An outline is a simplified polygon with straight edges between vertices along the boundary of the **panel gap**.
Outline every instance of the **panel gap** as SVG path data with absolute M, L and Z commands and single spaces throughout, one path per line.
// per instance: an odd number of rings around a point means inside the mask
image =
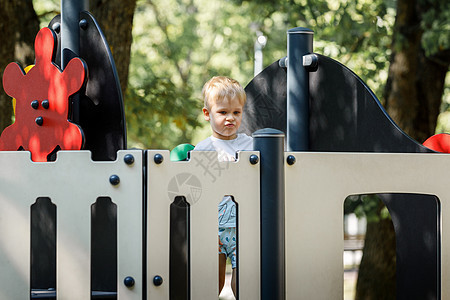
M 377 194 L 369 194 L 365 195 L 352 195 L 347 197 L 344 202 L 344 240 L 343 263 L 344 275 L 343 273 L 344 291 L 343 299 L 348 300 L 357 299 L 358 295 L 377 295 L 376 299 L 390 299 L 391 296 L 395 298 L 395 295 L 387 295 L 381 291 L 374 291 L 370 287 L 369 281 L 374 280 L 374 278 L 387 277 L 390 286 L 383 285 L 385 291 L 395 291 L 396 277 L 396 240 L 393 222 L 389 210 Z M 360 272 L 360 266 L 365 265 L 363 272 Z
M 113 292 L 117 293 L 117 281 L 118 279 L 117 262 L 117 206 L 109 197 L 99 197 L 94 204 L 91 205 L 91 291 L 91 295 L 95 294 L 100 294 L 106 292 Z
M 183 196 L 176 196 L 170 207 L 170 255 L 169 290 L 170 300 L 179 300 L 190 299 L 190 244 L 189 239 L 190 217 L 190 206 L 185 197 Z
M 46 291 L 50 294 L 56 294 L 56 205 L 52 203 L 50 197 L 39 197 L 34 204 L 32 204 L 30 208 L 31 220 L 31 236 L 30 253 L 31 257 L 30 272 L 30 285 L 32 290 Z
M 238 228 L 238 204 L 232 195 L 225 195 L 219 204 L 218 209 L 218 224 L 220 245 L 219 260 L 219 295 L 228 299 L 239 298 L 237 294 L 239 282 L 238 261 L 239 250 L 238 247 Z

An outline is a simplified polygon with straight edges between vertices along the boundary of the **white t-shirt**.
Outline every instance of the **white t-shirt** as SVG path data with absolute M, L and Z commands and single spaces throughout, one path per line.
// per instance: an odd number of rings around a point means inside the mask
M 240 150 L 253 150 L 253 138 L 244 134 L 238 134 L 237 138 L 230 140 L 224 140 L 216 138 L 212 136 L 197 144 L 193 151 L 217 151 L 219 162 L 228 161 L 236 161 L 236 152 Z M 225 228 L 236 227 L 236 208 L 231 196 L 225 196 L 219 204 L 219 228 Z
M 235 161 L 236 152 L 240 150 L 253 150 L 253 138 L 244 134 L 239 134 L 236 138 L 232 140 L 224 140 L 216 138 L 212 136 L 198 143 L 194 149 L 194 151 L 217 151 L 218 155 L 218 160 L 222 162 L 223 161 Z

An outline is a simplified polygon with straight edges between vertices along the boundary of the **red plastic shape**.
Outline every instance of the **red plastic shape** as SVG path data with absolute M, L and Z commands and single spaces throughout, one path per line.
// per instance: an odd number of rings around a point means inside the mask
M 69 110 L 69 97 L 81 89 L 86 76 L 86 66 L 80 58 L 73 58 L 62 71 L 52 61 L 55 48 L 56 35 L 48 28 L 42 28 L 38 33 L 35 40 L 35 49 L 36 61 L 35 66 L 26 74 L 21 66 L 15 63 L 10 63 L 5 69 L 3 76 L 3 86 L 6 93 L 12 97 L 16 98 L 16 109 L 15 122 L 4 130 L 0 137 L 0 150 L 6 151 L 27 150 L 31 152 L 31 159 L 36 162 L 42 162 L 47 161 L 47 157 L 56 149 L 67 150 L 78 150 L 82 149 L 84 141 L 83 133 L 80 127 L 68 120 Z
M 438 152 L 446 153 L 450 153 L 450 135 L 448 134 L 443 133 L 441 134 L 437 134 L 432 136 L 426 140 L 426 141 L 422 144 L 428 148 Z

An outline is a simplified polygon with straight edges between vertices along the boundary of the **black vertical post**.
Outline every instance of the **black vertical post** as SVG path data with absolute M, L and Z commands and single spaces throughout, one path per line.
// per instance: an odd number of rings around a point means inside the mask
M 285 300 L 285 294 L 285 195 L 284 190 L 285 186 L 284 177 L 284 133 L 278 130 L 269 128 L 259 130 L 253 133 L 254 142 L 254 150 L 260 151 L 260 172 L 261 222 L 261 300 Z
M 288 39 L 287 44 L 287 118 L 287 151 L 305 151 L 309 150 L 309 74 L 303 65 L 303 56 L 312 53 L 313 45 L 313 31 L 309 29 L 300 27 L 287 30 L 287 35 Z
M 79 56 L 80 50 L 80 29 L 79 25 L 80 17 L 80 12 L 88 10 L 89 0 L 61 0 L 61 68 L 64 69 L 70 60 L 75 57 Z M 75 94 L 72 98 L 72 115 L 71 120 L 75 123 L 79 124 L 80 117 L 79 116 L 80 112 L 79 105 L 79 97 Z

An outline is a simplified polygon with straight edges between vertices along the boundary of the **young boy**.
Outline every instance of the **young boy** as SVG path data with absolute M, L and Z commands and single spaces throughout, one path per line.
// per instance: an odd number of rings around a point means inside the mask
M 253 144 L 252 138 L 244 134 L 237 133 L 241 123 L 243 115 L 243 108 L 246 101 L 246 95 L 244 90 L 240 84 L 235 80 L 224 76 L 216 76 L 209 80 L 204 86 L 202 92 L 204 103 L 203 112 L 205 120 L 209 122 L 212 130 L 212 135 L 198 144 L 194 149 L 200 151 L 217 151 L 219 161 L 236 161 L 236 151 L 241 150 L 253 150 Z M 231 286 L 234 294 L 236 297 L 236 207 L 231 196 L 225 196 L 219 205 L 219 295 L 224 285 L 225 279 L 226 260 L 230 256 L 232 267 L 232 275 Z

